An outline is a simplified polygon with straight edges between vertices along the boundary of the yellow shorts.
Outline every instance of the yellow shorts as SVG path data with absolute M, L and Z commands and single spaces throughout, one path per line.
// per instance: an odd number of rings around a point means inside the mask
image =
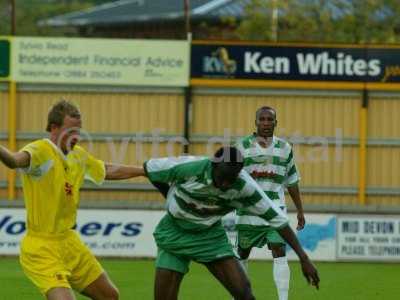
M 20 262 L 24 271 L 27 276 L 40 290 L 44 296 L 51 288 L 62 287 L 71 288 L 80 292 L 100 276 L 104 272 L 100 264 L 91 252 L 81 240 L 75 231 L 71 230 L 65 234 L 57 236 L 52 235 L 50 236 L 28 232 L 21 242 Z

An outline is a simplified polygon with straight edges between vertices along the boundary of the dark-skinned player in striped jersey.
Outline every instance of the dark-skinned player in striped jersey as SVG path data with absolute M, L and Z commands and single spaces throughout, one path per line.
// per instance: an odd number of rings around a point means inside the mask
M 258 184 L 266 194 L 286 215 L 285 190 L 288 191 L 297 209 L 297 230 L 304 229 L 305 221 L 298 184 L 300 177 L 295 164 L 292 147 L 288 142 L 274 135 L 274 131 L 277 125 L 276 110 L 270 107 L 265 106 L 257 109 L 255 123 L 257 131 L 253 134 L 239 140 L 236 145 L 244 157 L 244 169 Z M 261 248 L 267 244 L 272 253 L 273 259 L 273 276 L 277 290 L 279 300 L 288 300 L 290 271 L 286 255 L 285 240 L 276 229 L 266 220 L 243 209 L 237 209 L 236 228 L 238 233 L 237 246 L 242 265 L 247 271 L 247 260 L 253 247 Z
M 303 273 L 307 281 L 318 288 L 320 280 L 316 269 L 299 243 L 294 233 L 288 224 L 288 219 L 279 207 L 272 202 L 248 173 L 243 170 L 243 158 L 239 150 L 234 147 L 221 147 L 212 158 L 201 156 L 187 156 L 152 159 L 146 161 L 142 171 L 138 172 L 136 176 L 146 176 L 159 190 L 167 198 L 166 207 L 167 213 L 158 224 L 154 233 L 154 237 L 158 248 L 158 253 L 156 262 L 155 295 L 156 300 L 171 300 L 178 299 L 178 293 L 181 281 L 189 269 L 190 262 L 194 261 L 205 265 L 208 269 L 229 292 L 234 298 L 244 300 L 255 299 L 249 281 L 234 252 L 221 223 L 221 218 L 226 214 L 236 209 L 241 208 L 264 219 L 279 232 L 282 237 L 294 250 L 299 257 Z M 209 291 L 205 291 L 205 297 Z

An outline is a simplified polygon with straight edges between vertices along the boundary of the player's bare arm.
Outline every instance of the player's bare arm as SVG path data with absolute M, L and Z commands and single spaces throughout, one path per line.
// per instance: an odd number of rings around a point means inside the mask
M 297 226 L 297 230 L 302 230 L 304 227 L 306 222 L 305 219 L 300 193 L 299 188 L 297 184 L 290 186 L 287 189 L 295 206 L 296 206 L 297 212 L 297 219 L 298 223 Z
M 320 279 L 317 270 L 312 263 L 302 248 L 298 240 L 289 225 L 276 230 L 279 232 L 279 233 L 292 248 L 300 259 L 303 274 L 307 281 L 318 289 L 319 289 L 319 285 Z
M 6 148 L 2 146 L 0 146 L 0 159 L 7 167 L 12 169 L 29 167 L 30 163 L 30 155 L 26 152 L 25 151 L 13 153 Z
M 135 166 L 119 164 L 106 163 L 105 165 L 106 171 L 106 177 L 104 177 L 108 180 L 119 180 L 132 178 L 137 177 L 144 176 L 146 175 L 144 170 L 143 167 L 139 166 Z

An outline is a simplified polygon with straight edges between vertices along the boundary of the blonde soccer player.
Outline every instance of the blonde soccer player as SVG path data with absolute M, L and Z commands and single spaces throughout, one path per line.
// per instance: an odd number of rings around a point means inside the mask
M 21 243 L 20 262 L 26 275 L 39 289 L 42 294 L 49 300 L 75 300 L 72 289 L 94 300 L 119 299 L 119 292 L 94 256 L 81 240 L 76 232 L 72 229 L 75 225 L 77 210 L 79 203 L 79 191 L 85 178 L 99 185 L 106 179 L 126 179 L 135 176 L 137 168 L 130 166 L 107 163 L 95 158 L 84 149 L 77 145 L 82 124 L 81 114 L 77 106 L 68 101 L 62 100 L 50 108 L 46 130 L 50 133 L 48 138 L 37 140 L 25 146 L 18 152 L 14 153 L 0 145 L 0 160 L 8 167 L 12 169 L 18 168 L 22 170 L 22 179 L 27 220 L 27 232 Z

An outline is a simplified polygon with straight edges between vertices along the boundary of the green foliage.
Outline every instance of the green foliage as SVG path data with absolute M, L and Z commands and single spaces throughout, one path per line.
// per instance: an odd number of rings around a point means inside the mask
M 340 43 L 400 43 L 400 9 L 399 0 L 238 0 L 243 2 L 245 6 L 245 16 L 238 26 L 234 19 L 221 20 L 223 25 L 233 29 L 229 37 L 245 40 L 291 42 Z M 71 12 L 80 11 L 99 4 L 110 2 L 110 0 L 16 0 L 16 34 L 20 36 L 75 36 L 80 35 L 75 28 L 54 28 L 47 26 L 42 27 L 37 25 L 37 21 Z M 10 6 L 11 0 L 0 0 L 0 35 L 10 35 L 11 11 Z M 275 9 L 278 13 L 277 23 L 273 20 L 272 14 Z M 219 36 L 220 29 L 215 28 L 215 36 Z M 213 38 L 213 30 L 211 34 L 208 38 Z M 275 23 L 277 29 L 273 30 Z
M 16 5 L 15 9 L 16 13 L 16 35 L 23 36 L 44 36 L 67 35 L 78 35 L 74 30 L 64 28 L 58 29 L 60 28 L 41 27 L 37 25 L 37 21 L 44 19 L 60 15 L 71 12 L 79 11 L 105 2 L 109 2 L 109 0 L 87 0 L 85 1 L 79 0 L 15 0 Z M 0 0 L 0 35 L 10 35 L 11 13 L 11 9 L 10 0 Z
M 250 5 L 245 6 L 245 17 L 241 23 L 237 31 L 240 38 L 250 40 L 266 40 L 270 41 L 273 40 L 271 26 L 272 28 L 272 20 L 271 16 L 268 16 L 268 12 L 271 12 L 272 8 L 272 1 L 253 0 Z
M 400 6 L 397 0 L 274 0 L 251 0 L 246 7 L 244 20 L 237 29 L 237 34 L 241 40 L 253 40 L 274 41 L 271 35 L 272 29 L 272 13 L 274 6 L 278 11 L 278 19 L 277 42 L 307 42 L 330 43 L 400 43 Z

